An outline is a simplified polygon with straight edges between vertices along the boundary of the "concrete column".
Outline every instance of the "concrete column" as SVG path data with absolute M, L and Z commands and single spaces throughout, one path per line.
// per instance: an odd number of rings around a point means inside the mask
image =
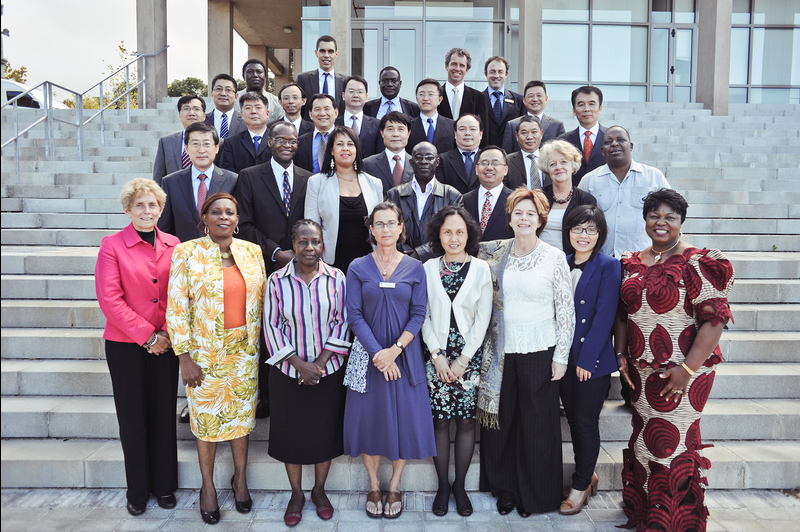
M 335 70 L 339 73 L 346 75 L 350 75 L 351 65 L 351 4 L 350 0 L 331 0 L 331 34 L 337 42 L 339 54 L 335 62 Z
M 729 99 L 732 0 L 705 0 L 697 2 L 698 34 L 696 100 L 703 103 L 705 109 L 711 109 L 713 115 L 728 115 Z
M 211 81 L 216 74 L 227 73 L 237 77 L 232 63 L 233 59 L 233 3 L 229 0 L 208 0 L 208 42 L 207 46 L 208 52 L 207 56 L 209 93 L 210 97 Z
M 293 49 L 292 57 L 293 65 L 292 79 L 296 79 L 297 75 L 303 72 L 302 55 L 302 49 Z
M 248 59 L 257 59 L 267 64 L 267 56 L 268 50 L 266 46 L 262 45 L 248 45 Z M 242 76 L 241 69 L 241 65 L 237 66 L 238 72 L 238 76 L 241 77 Z
M 283 72 L 281 73 L 274 71 L 274 92 L 276 95 L 281 88 L 290 81 L 290 73 L 289 69 L 290 63 L 290 49 L 275 49 L 274 54 L 274 58 L 283 68 Z
M 518 82 L 520 89 L 528 82 L 532 80 L 540 80 L 542 76 L 542 34 L 543 0 L 524 0 L 519 3 L 519 44 Z
M 158 52 L 167 45 L 167 17 L 166 0 L 136 0 L 137 52 L 141 54 L 152 54 Z M 140 78 L 145 77 L 145 98 L 139 97 L 139 108 L 154 109 L 161 100 L 167 96 L 167 57 L 168 51 L 163 51 L 157 56 L 143 58 L 139 61 L 138 68 Z

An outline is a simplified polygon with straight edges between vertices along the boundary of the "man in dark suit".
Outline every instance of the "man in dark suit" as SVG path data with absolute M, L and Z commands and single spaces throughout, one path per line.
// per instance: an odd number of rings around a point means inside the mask
M 508 172 L 504 181 L 507 187 L 513 190 L 521 186 L 531 189 L 539 188 L 540 189 L 552 184 L 549 174 L 540 171 L 538 167 L 540 142 L 542 134 L 541 124 L 535 116 L 524 115 L 517 124 L 516 138 L 522 149 L 507 156 Z
M 240 113 L 233 108 L 238 96 L 238 92 L 236 80 L 228 74 L 218 74 L 212 81 L 212 97 L 215 107 L 206 115 L 205 122 L 215 127 L 219 135 L 220 141 L 220 150 L 214 163 L 219 166 L 221 155 L 221 149 L 226 138 L 238 134 L 246 128 Z
M 323 35 L 317 39 L 315 53 L 319 64 L 318 68 L 299 74 L 296 79 L 297 83 L 308 97 L 320 93 L 324 93 L 333 97 L 337 111 L 342 103 L 342 95 L 345 75 L 336 73 L 334 69 L 335 60 L 339 53 L 335 39 L 328 35 Z M 309 121 L 311 109 L 310 100 L 303 109 L 303 118 Z
M 368 96 L 368 87 L 367 82 L 363 77 L 355 75 L 345 79 L 343 99 L 345 106 L 344 113 L 336 118 L 335 124 L 348 126 L 358 135 L 362 150 L 362 157 L 366 158 L 384 150 L 384 146 L 380 134 L 380 121 L 372 116 L 368 116 L 362 111 Z
M 488 110 L 485 98 L 481 92 L 465 85 L 464 80 L 472 65 L 470 53 L 464 48 L 453 48 L 445 55 L 445 66 L 447 73 L 447 81 L 444 86 L 444 97 L 438 108 L 439 115 L 456 120 L 461 115 L 469 113 L 478 116 L 484 126 L 488 121 Z M 481 142 L 481 147 L 486 145 L 485 139 Z
M 375 118 L 380 119 L 389 112 L 398 111 L 404 113 L 412 119 L 420 115 L 420 111 L 416 103 L 399 97 L 399 94 L 402 84 L 401 78 L 399 70 L 391 66 L 387 66 L 382 69 L 379 75 L 379 86 L 382 97 L 367 102 L 364 107 L 364 113 Z
M 188 156 L 185 152 L 184 131 L 190 124 L 204 121 L 206 104 L 203 99 L 195 95 L 185 95 L 180 98 L 177 105 L 180 120 L 183 127 L 182 131 L 160 138 L 153 170 L 153 180 L 160 185 L 164 176 L 189 167 L 191 162 Z
M 492 56 L 486 61 L 484 71 L 489 85 L 483 92 L 488 109 L 488 120 L 486 126 L 487 145 L 501 146 L 504 133 L 508 122 L 520 116 L 525 112 L 525 108 L 522 96 L 505 88 L 504 84 L 509 74 L 509 65 L 507 60 L 500 56 Z
M 268 101 L 267 109 L 272 120 L 280 120 L 284 114 L 278 98 L 267 90 L 267 72 L 265 64 L 258 59 L 251 58 L 244 63 L 242 70 L 247 92 L 256 92 L 262 94 Z
M 279 90 L 278 97 L 284 112 L 283 121 L 294 124 L 298 137 L 299 137 L 313 130 L 314 126 L 313 123 L 302 118 L 302 109 L 305 105 L 308 97 L 296 83 L 292 82 L 286 84 Z
M 416 87 L 416 96 L 421 115 L 411 121 L 411 132 L 406 150 L 409 154 L 417 144 L 424 141 L 431 142 L 437 149 L 437 153 L 444 153 L 456 148 L 455 141 L 454 120 L 438 115 L 438 107 L 443 99 L 443 88 L 435 79 L 429 78 L 421 81 Z
M 483 125 L 477 116 L 470 114 L 462 114 L 455 123 L 455 134 L 456 148 L 441 155 L 441 160 L 437 172 L 437 177 L 441 182 L 454 187 L 462 194 L 479 187 L 479 183 L 475 167 L 475 156 L 479 148 L 483 133 Z
M 314 174 L 319 173 L 329 135 L 334 128 L 338 112 L 333 97 L 326 94 L 318 93 L 311 97 L 311 119 L 314 126 L 313 130 L 299 137 L 297 152 L 294 159 L 296 165 Z
M 606 160 L 601 151 L 606 128 L 599 124 L 599 117 L 601 113 L 603 97 L 602 92 L 599 88 L 592 86 L 582 86 L 572 92 L 571 99 L 574 114 L 579 122 L 579 127 L 558 137 L 573 144 L 583 155 L 580 169 L 572 177 L 573 185 L 577 187 L 583 176 L 587 173 L 606 164 Z
M 200 222 L 199 212 L 205 199 L 218 192 L 233 193 L 237 180 L 236 174 L 214 166 L 214 160 L 219 148 L 219 137 L 215 128 L 211 125 L 204 122 L 198 122 L 188 126 L 185 133 L 186 150 L 191 160 L 191 166 L 168 175 L 163 178 L 161 186 L 168 195 L 158 225 L 159 229 L 176 237 L 183 242 L 204 236 L 203 231 L 198 227 Z
M 527 111 L 527 115 L 534 116 L 538 119 L 542 127 L 543 135 L 540 143 L 543 144 L 564 134 L 565 130 L 564 125 L 561 121 L 544 114 L 545 107 L 548 100 L 545 83 L 535 80 L 527 83 L 523 92 L 524 98 L 524 104 Z M 520 149 L 516 138 L 517 125 L 519 118 L 510 121 L 506 126 L 501 146 L 510 154 Z
M 246 126 L 245 130 L 234 136 L 229 137 L 223 146 L 220 166 L 238 174 L 244 169 L 267 161 L 271 156 L 271 151 L 266 140 L 266 126 L 269 116 L 268 101 L 263 94 L 254 92 L 246 92 L 240 98 L 240 106 L 242 110 L 242 116 Z
M 405 149 L 409 138 L 411 121 L 406 115 L 397 111 L 384 115 L 380 122 L 380 135 L 385 146 L 384 150 L 364 160 L 364 171 L 369 174 L 381 180 L 383 184 L 384 196 L 392 188 L 401 184 L 409 182 L 413 175 L 413 170 L 410 164 L 410 158 Z
M 507 199 L 512 190 L 503 184 L 508 169 L 505 152 L 497 146 L 491 145 L 478 152 L 476 165 L 480 187 L 467 193 L 463 197 L 465 208 L 481 226 L 482 234 L 481 241 L 513 238 L 509 231 L 505 209 Z

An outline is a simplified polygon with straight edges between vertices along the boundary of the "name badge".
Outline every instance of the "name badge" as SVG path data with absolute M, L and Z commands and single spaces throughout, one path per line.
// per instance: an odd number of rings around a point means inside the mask
M 380 288 L 387 288 L 394 289 L 395 287 L 395 283 L 393 282 L 380 282 L 379 285 Z
M 512 99 L 506 98 L 503 100 L 507 103 L 511 103 L 512 104 L 516 102 Z

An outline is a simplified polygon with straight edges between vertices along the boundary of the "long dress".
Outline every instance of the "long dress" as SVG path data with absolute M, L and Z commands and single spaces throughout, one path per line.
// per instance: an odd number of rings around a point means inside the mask
M 667 381 L 658 374 L 684 362 L 702 323 L 708 321 L 716 325 L 732 317 L 727 297 L 734 280 L 734 272 L 731 264 L 720 251 L 689 248 L 681 254 L 671 256 L 661 264 L 649 266 L 642 263 L 638 253 L 625 252 L 622 257 L 623 277 L 620 312 L 623 316 L 627 310 L 628 338 L 628 371 L 634 386 L 631 392 L 634 407 L 633 431 L 628 448 L 623 451 L 623 489 L 624 510 L 629 519 L 625 527 L 642 531 L 655 524 L 665 531 L 705 530 L 708 511 L 704 504 L 704 487 L 707 483 L 706 471 L 712 464 L 703 456 L 700 429 L 700 419 L 714 380 L 716 365 L 723 361 L 718 345 L 690 380 L 686 393 L 676 404 L 672 398 L 659 396 Z M 680 486 L 688 478 L 688 487 Z
M 421 262 L 404 255 L 390 278 L 385 283 L 371 254 L 352 261 L 347 274 L 347 310 L 350 327 L 371 358 L 379 351 L 394 344 L 405 330 L 416 336 L 396 359 L 401 375 L 400 379 L 386 381 L 382 373 L 370 362 L 367 371 L 367 390 L 364 394 L 347 389 L 344 428 L 344 446 L 346 454 L 355 457 L 362 453 L 384 456 L 391 460 L 421 459 L 436 454 L 430 403 L 419 335 L 426 314 L 427 292 L 425 272 Z

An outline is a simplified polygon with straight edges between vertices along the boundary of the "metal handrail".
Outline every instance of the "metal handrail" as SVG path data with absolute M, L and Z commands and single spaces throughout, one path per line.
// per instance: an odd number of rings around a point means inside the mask
M 49 81 L 44 82 L 16 96 L 1 107 L 13 107 L 13 127 L 14 135 L 0 146 L 1 150 L 12 143 L 14 144 L 15 176 L 16 185 L 20 183 L 19 141 L 20 137 L 42 122 L 46 122 L 45 131 L 45 156 L 48 161 L 55 160 L 54 124 L 56 121 L 75 126 L 78 131 L 77 147 L 80 161 L 84 161 L 84 127 L 100 115 L 100 132 L 101 146 L 105 147 L 105 129 L 104 112 L 124 97 L 126 102 L 126 122 L 131 123 L 130 110 L 130 94 L 141 86 L 141 97 L 140 102 L 146 102 L 146 62 L 142 61 L 142 78 L 131 86 L 130 69 L 131 65 L 147 57 L 154 57 L 164 52 L 170 46 L 167 45 L 157 52 L 145 54 L 134 54 L 136 58 L 118 69 L 82 93 L 80 93 Z M 19 131 L 18 101 L 41 88 L 44 98 L 44 115 L 24 129 Z M 76 121 L 74 122 L 54 117 L 53 100 L 53 87 L 75 96 Z M 126 90 L 107 104 L 104 101 L 103 83 L 125 70 L 125 82 Z M 83 100 L 89 93 L 99 87 L 99 95 L 100 109 L 87 119 L 83 120 L 84 111 Z

